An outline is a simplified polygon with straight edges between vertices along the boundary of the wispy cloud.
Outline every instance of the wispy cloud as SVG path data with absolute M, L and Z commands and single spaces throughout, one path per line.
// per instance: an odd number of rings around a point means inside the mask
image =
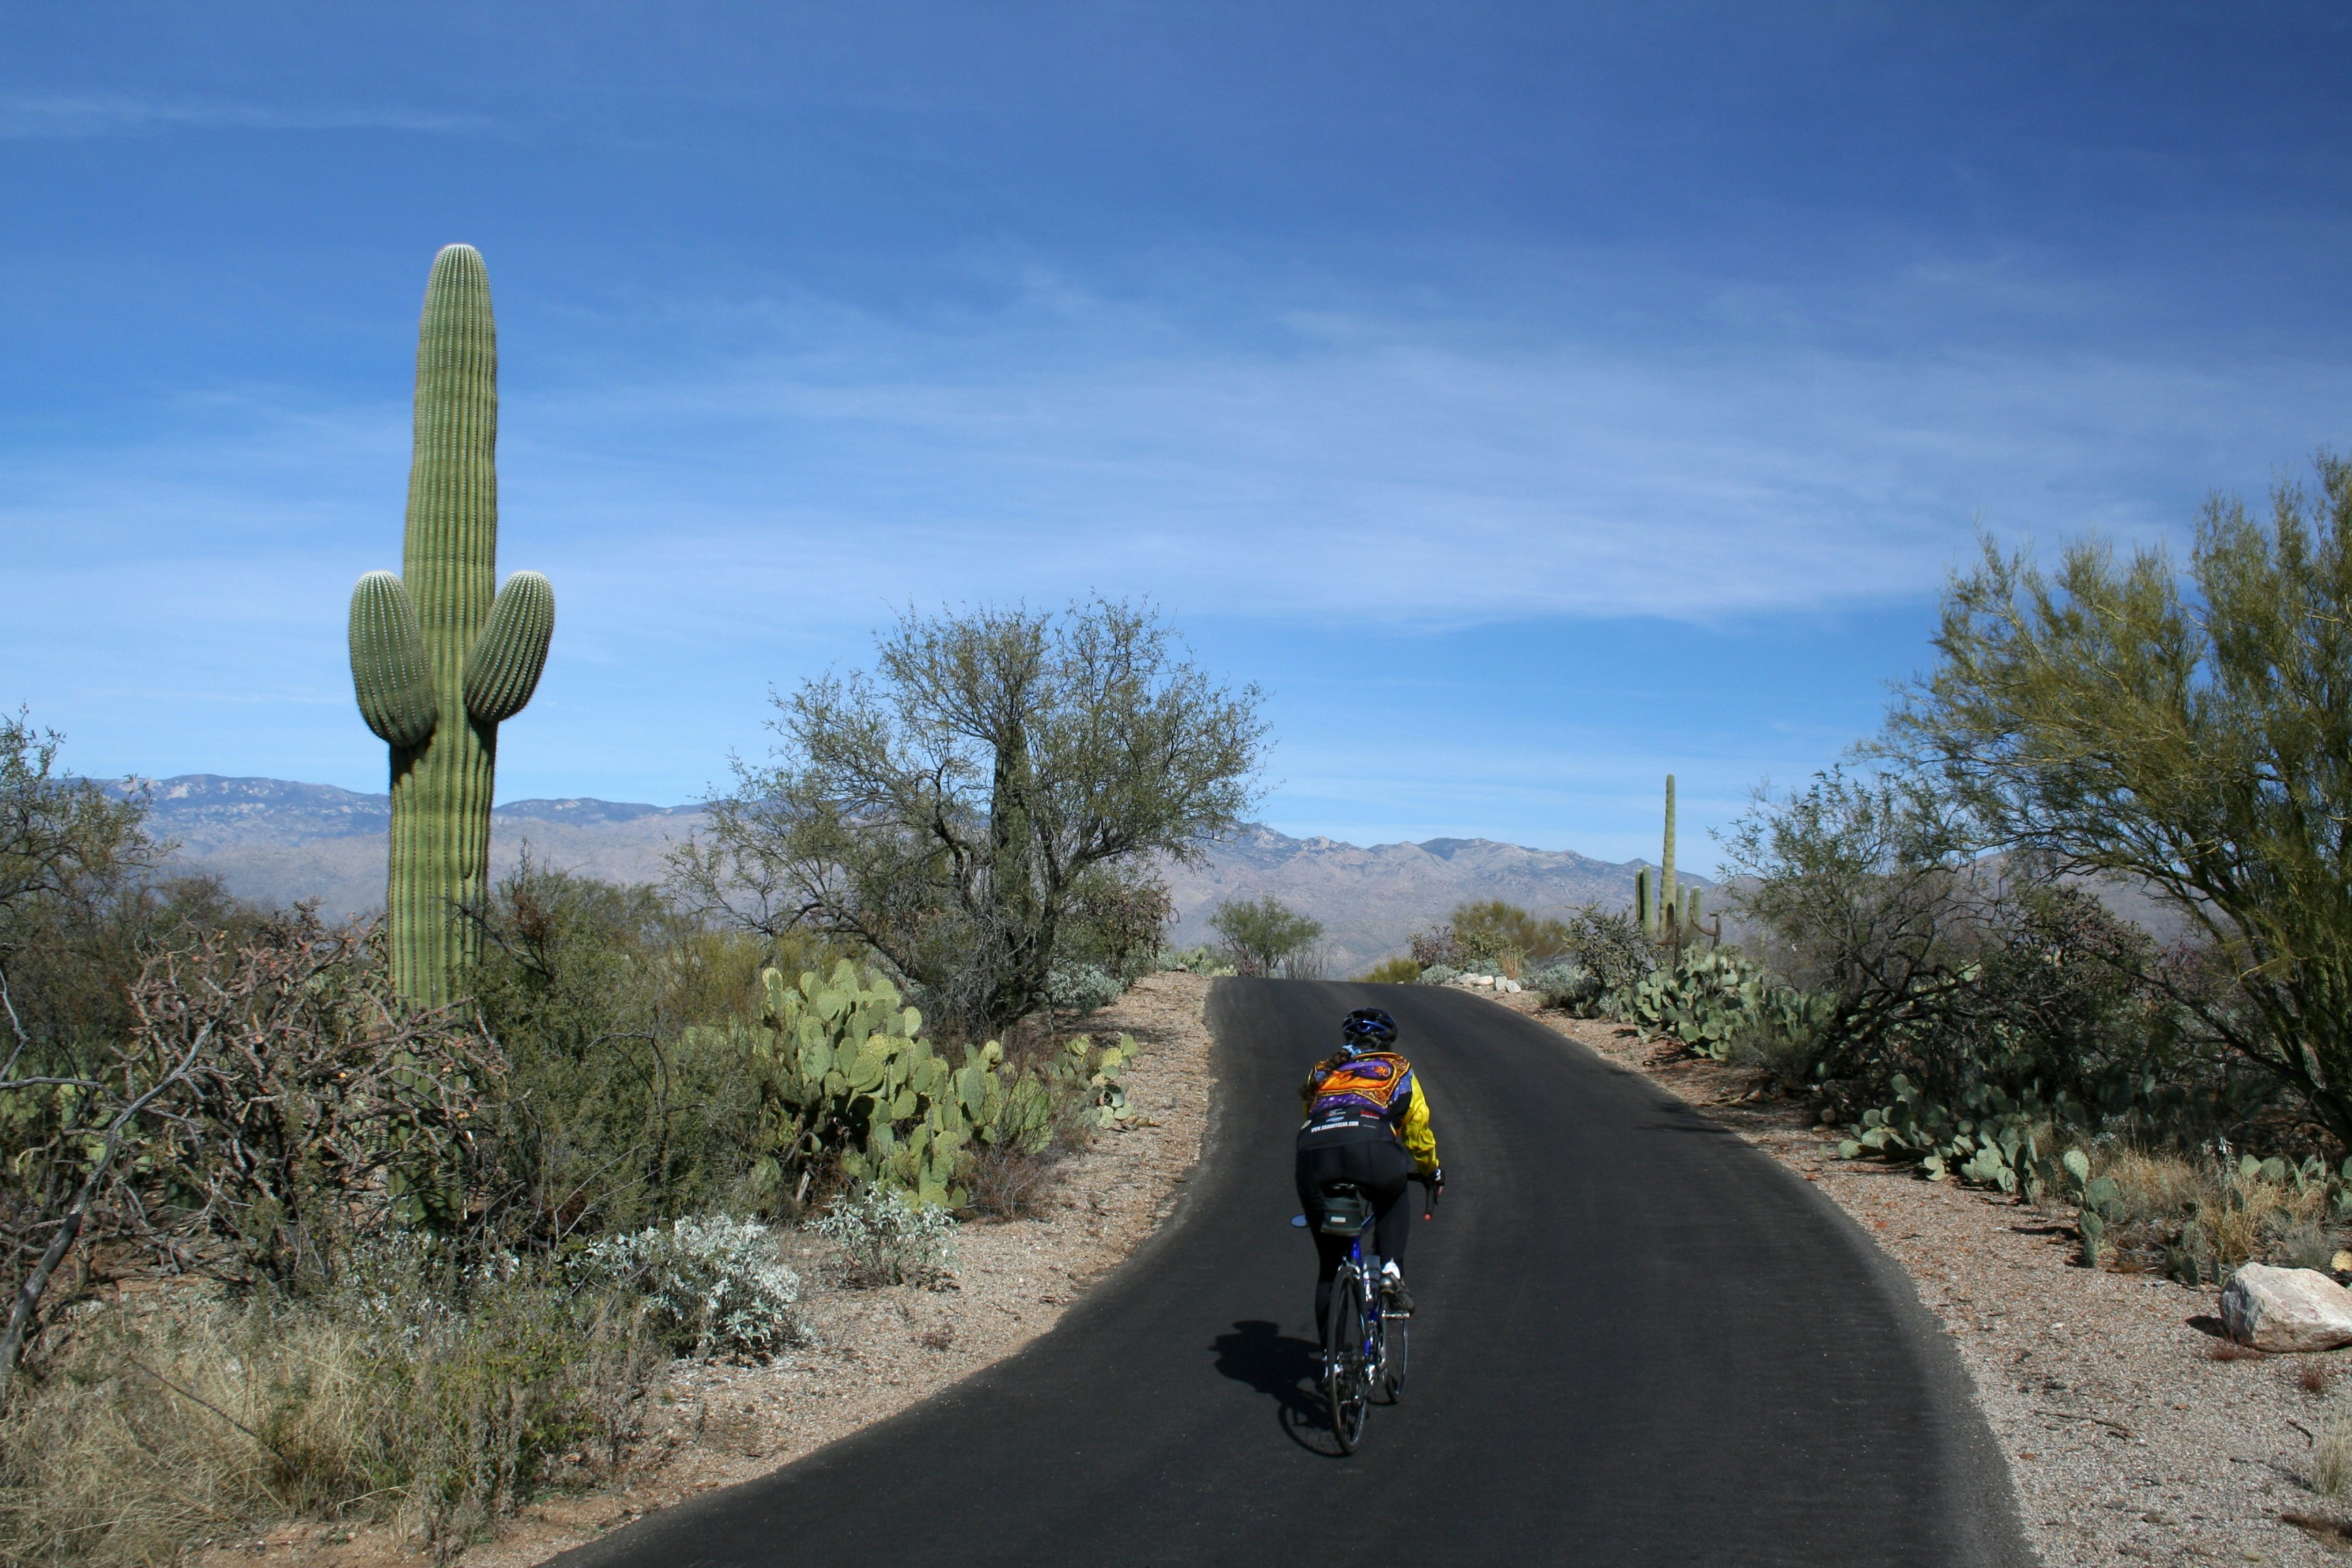
M 2278 358 L 2207 363 L 2117 348 L 1890 351 L 1726 335 L 1694 348 L 1633 347 L 1564 331 L 1508 342 L 1363 311 L 1212 323 L 1056 286 L 991 318 L 916 324 L 814 301 L 730 313 L 656 305 L 633 322 L 571 323 L 567 369 L 509 389 L 502 409 L 502 567 L 545 569 L 558 584 L 563 653 L 533 710 L 533 747 L 548 788 L 676 800 L 720 773 L 730 745 L 753 745 L 765 687 L 865 653 L 864 631 L 909 602 L 1055 601 L 1092 591 L 1152 596 L 1189 621 L 1399 634 L 1501 621 L 1654 617 L 1697 626 L 1923 600 L 1980 525 L 2014 540 L 2095 528 L 2128 539 L 2178 535 L 2207 487 L 2255 488 L 2324 440 L 2352 396 L 2352 368 Z M 257 692 L 282 693 L 278 770 L 345 780 L 376 766 L 341 710 L 341 597 L 361 571 L 395 563 L 406 460 L 403 387 L 362 405 L 288 395 L 214 395 L 182 435 L 117 451 L 15 455 L 0 514 L 22 603 L 42 607 L 0 628 L 0 663 L 19 673 L 18 699 L 77 712 L 76 732 L 138 736 L 150 772 Z M 1385 808 L 1349 801 L 1343 769 L 1304 752 L 1285 767 L 1338 818 L 1423 812 L 1407 779 L 1384 780 Z M 1722 763 L 1727 791 L 1763 770 L 1800 773 L 1820 746 L 1749 739 Z M 1507 816 L 1520 790 L 1498 763 L 1483 768 L 1479 808 Z M 1496 714 L 1451 734 L 1424 725 L 1436 773 Z M 641 335 L 665 346 L 638 364 L 602 344 Z M 640 714 L 623 756 L 609 742 L 614 711 Z
M 399 107 L 337 107 L 267 104 L 223 100 L 170 99 L 103 92 L 0 93 L 0 139 L 68 139 L 142 134 L 182 129 L 253 129 L 280 131 L 380 129 L 443 133 L 481 130 L 490 122 L 481 117 Z

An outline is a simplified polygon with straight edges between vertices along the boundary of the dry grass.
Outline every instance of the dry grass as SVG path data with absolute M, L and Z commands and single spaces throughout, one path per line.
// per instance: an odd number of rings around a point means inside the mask
M 2339 1498 L 2352 1488 L 2352 1418 L 2339 1409 L 2322 1430 L 2314 1447 L 2312 1489 L 2326 1498 Z
M 2118 1149 L 2098 1163 L 2098 1173 L 2115 1180 L 2123 1195 L 2127 1222 L 2191 1215 L 2215 1193 L 2214 1179 L 2219 1173 L 2175 1154 L 2148 1152 L 2133 1149 Z
M 0 1426 L 0 1558 L 17 1563 L 151 1563 L 174 1561 L 185 1542 L 247 1519 L 317 1507 L 337 1489 L 333 1478 L 350 1472 L 352 1391 L 342 1347 L 316 1325 L 273 1322 L 268 1315 L 206 1303 L 91 1323 L 80 1347 L 40 1381 L 22 1384 Z
M 489 1531 L 549 1470 L 562 1450 L 615 1452 L 635 1415 L 635 1396 L 660 1358 L 627 1323 L 554 1287 L 512 1281 L 491 1291 L 472 1318 L 434 1312 L 422 1301 L 307 1303 L 235 1302 L 198 1289 L 86 1312 L 37 1373 L 22 1378 L 0 1423 L 0 1563 L 121 1568 L 178 1562 L 192 1542 L 277 1519 L 351 1515 L 386 1520 L 443 1558 Z
M 2327 1269 L 2336 1244 L 2329 1230 L 2331 1195 L 2325 1183 L 2267 1179 L 2210 1159 L 2116 1148 L 2094 1156 L 2095 1173 L 2114 1179 L 2121 1196 L 2120 1239 L 2163 1247 L 2179 1245 L 2208 1258 L 2223 1273 L 2251 1260 Z
M 1001 1220 L 1033 1217 L 1042 1212 L 1055 1185 L 1061 1156 L 1051 1149 L 1032 1152 L 1012 1148 L 982 1146 L 974 1150 L 971 1168 L 966 1179 L 970 1212 L 982 1218 Z

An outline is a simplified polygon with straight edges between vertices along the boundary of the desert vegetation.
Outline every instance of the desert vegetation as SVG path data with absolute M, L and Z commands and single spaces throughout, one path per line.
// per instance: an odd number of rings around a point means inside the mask
M 1208 922 L 1218 936 L 1224 963 L 1236 974 L 1305 979 L 1322 978 L 1326 967 L 1320 922 L 1294 910 L 1269 894 L 1255 900 L 1227 900 L 1217 907 Z
M 812 680 L 777 700 L 776 747 L 767 766 L 738 764 L 736 789 L 711 801 L 709 834 L 676 858 L 677 879 L 703 914 L 772 938 L 811 931 L 871 950 L 920 991 L 927 1007 L 960 1034 L 1002 1030 L 1044 1007 L 1082 1003 L 1156 953 L 1170 910 L 1150 868 L 1155 856 L 1191 862 L 1247 807 L 1264 739 L 1256 690 L 1220 687 L 1191 662 L 1170 630 L 1148 609 L 1100 600 L 1057 615 L 1020 610 L 905 617 L 879 640 L 875 671 Z
M 0 1367 L 0 1557 L 29 1563 L 168 1562 L 207 1531 L 285 1514 L 386 1520 L 441 1556 L 488 1532 L 522 1498 L 612 1475 L 638 1430 L 647 1383 L 673 1356 L 764 1356 L 798 1340 L 800 1280 L 778 1259 L 778 1226 L 804 1223 L 836 1242 L 850 1283 L 946 1280 L 958 1225 L 1034 1209 L 1060 1160 L 1127 1114 L 1120 1075 L 1134 1048 L 1068 1026 L 1159 963 L 1166 896 L 1142 879 L 1071 878 L 1062 888 L 1045 984 L 1010 1027 L 983 1032 L 965 972 L 908 973 L 855 931 L 822 919 L 764 929 L 693 906 L 688 887 L 616 887 L 529 862 L 458 910 L 472 952 L 457 1001 L 425 1005 L 404 993 L 383 930 L 245 906 L 211 883 L 165 878 L 139 806 L 58 772 L 57 742 L 17 718 L 0 729 L 0 994 L 8 1042 L 0 1076 L 0 1230 L 8 1313 Z
M 1933 668 L 1900 692 L 1883 731 L 1800 789 L 1759 795 L 1722 845 L 1741 937 L 1728 943 L 1666 890 L 1627 917 L 1588 909 L 1537 942 L 1530 920 L 1467 909 L 1413 944 L 1420 979 L 1518 970 L 1549 1004 L 1615 1019 L 1761 1072 L 1780 1093 L 1808 1098 L 1848 1158 L 1890 1159 L 2071 1212 L 2085 1260 L 2210 1280 L 2248 1258 L 2332 1268 L 2352 1210 L 2352 1045 L 2345 1001 L 2352 963 L 2352 885 L 2341 803 L 2352 789 L 2352 466 L 2323 458 L 2313 487 L 2283 486 L 2262 518 L 2227 499 L 2208 505 L 2185 568 L 2155 548 L 2122 560 L 2095 542 L 2068 546 L 2053 570 L 1990 547 L 1947 590 Z

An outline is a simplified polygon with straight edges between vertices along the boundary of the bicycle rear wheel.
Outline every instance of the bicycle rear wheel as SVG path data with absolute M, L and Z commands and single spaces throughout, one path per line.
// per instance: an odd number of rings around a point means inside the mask
M 1332 1428 L 1343 1453 L 1353 1453 L 1360 1439 L 1369 1408 L 1370 1384 L 1375 1372 L 1366 1359 L 1367 1326 L 1362 1306 L 1362 1289 L 1356 1268 L 1344 1266 L 1334 1283 L 1325 1337 L 1325 1390 L 1330 1411 Z

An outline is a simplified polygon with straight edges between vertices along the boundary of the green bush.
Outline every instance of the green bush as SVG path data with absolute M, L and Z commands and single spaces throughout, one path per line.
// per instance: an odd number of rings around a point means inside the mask
M 1301 969 L 1302 961 L 1308 960 L 1324 929 L 1319 922 L 1293 910 L 1270 895 L 1257 900 L 1234 900 L 1220 904 L 1210 920 L 1211 927 L 1220 934 L 1234 968 L 1242 974 L 1269 976 L 1283 973 L 1294 978 L 1307 978 Z
M 1573 938 L 1569 927 L 1559 919 L 1538 919 L 1520 907 L 1497 900 L 1463 904 L 1453 911 L 1449 924 L 1459 966 L 1468 969 L 1489 963 L 1517 978 L 1520 966 L 1547 964 L 1571 952 Z
M 500 1129 L 506 1179 L 527 1201 L 530 1234 L 542 1239 L 626 1230 L 742 1203 L 757 1131 L 757 1076 L 740 1052 L 704 1027 L 740 1015 L 769 953 L 765 942 L 745 932 L 712 931 L 677 911 L 653 885 L 621 886 L 526 863 L 495 889 L 484 920 L 484 958 L 473 976 L 473 991 L 486 1026 L 508 1056 L 510 1074 Z
M 1393 957 L 1378 963 L 1360 977 L 1362 982 L 1377 984 L 1411 984 L 1421 978 L 1422 965 L 1410 957 Z

